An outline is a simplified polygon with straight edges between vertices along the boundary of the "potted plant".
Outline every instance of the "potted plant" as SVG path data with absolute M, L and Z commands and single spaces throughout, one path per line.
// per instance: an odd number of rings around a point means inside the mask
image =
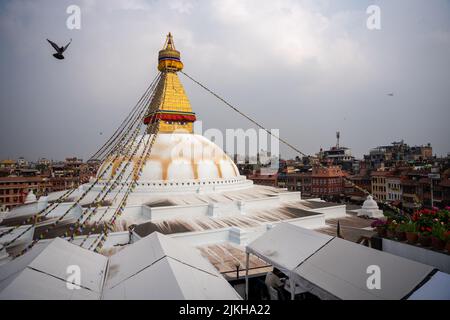
M 405 234 L 406 227 L 406 223 L 402 222 L 404 223 L 399 223 L 396 228 L 395 232 L 396 238 L 400 241 L 405 241 L 406 239 L 406 232 Z
M 386 220 L 380 219 L 376 219 L 376 220 L 372 222 L 371 227 L 376 229 L 377 233 L 379 237 L 386 237 L 387 225 L 387 224 Z
M 418 244 L 419 242 L 422 246 L 427 247 L 431 245 L 431 234 L 430 234 L 431 228 L 429 228 L 430 230 L 421 230 L 418 237 Z
M 414 213 L 413 217 L 412 215 L 412 219 L 415 223 L 416 221 L 417 227 L 419 232 L 431 232 L 431 228 L 433 224 L 433 219 L 435 218 L 436 212 L 428 209 L 423 209 Z
M 398 224 L 397 223 L 395 220 L 391 220 L 393 221 L 388 222 L 387 229 L 387 237 L 392 239 L 395 238 L 396 235 L 395 232 Z
M 410 221 L 409 222 L 405 224 L 405 232 L 406 238 L 408 243 L 413 244 L 417 243 L 418 237 L 416 222 Z
M 450 252 L 450 231 L 447 231 L 446 234 L 446 244 L 445 249 L 449 254 Z
M 432 228 L 431 239 L 431 243 L 433 248 L 438 250 L 442 250 L 445 248 L 446 232 L 447 231 L 445 227 L 443 222 L 436 221 L 433 226 Z
M 424 246 L 428 246 L 433 245 L 434 248 L 441 250 L 446 247 L 448 239 L 448 232 L 450 228 L 450 206 L 443 209 L 435 208 L 430 209 L 422 209 L 415 212 L 412 217 L 412 221 L 416 224 L 416 230 L 419 234 L 418 242 Z M 448 247 L 450 247 L 449 243 Z

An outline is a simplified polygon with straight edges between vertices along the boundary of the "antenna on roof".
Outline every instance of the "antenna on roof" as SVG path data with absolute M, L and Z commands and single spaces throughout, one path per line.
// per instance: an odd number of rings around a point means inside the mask
M 340 137 L 340 133 L 338 130 L 336 133 L 337 144 L 336 142 L 336 148 L 339 149 L 339 143 Z

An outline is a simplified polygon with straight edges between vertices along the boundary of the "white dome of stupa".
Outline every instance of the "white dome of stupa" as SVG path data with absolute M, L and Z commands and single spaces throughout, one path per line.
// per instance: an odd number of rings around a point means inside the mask
M 180 53 L 173 48 L 173 39 L 169 33 L 164 49 L 160 51 L 158 69 L 161 73 L 150 100 L 146 102 L 145 115 L 142 120 L 147 127 L 146 134 L 138 135 L 124 146 L 121 146 L 121 140 L 116 146 L 121 149 L 105 158 L 100 167 L 95 179 L 91 179 L 88 184 L 81 185 L 77 191 L 70 196 L 72 200 L 82 196 L 89 189 L 95 191 L 82 200 L 81 204 L 89 204 L 100 199 L 113 202 L 120 198 L 114 196 L 112 192 L 106 196 L 102 195 L 97 198 L 105 189 L 110 190 L 112 185 L 117 193 L 127 192 L 127 186 L 134 185 L 132 193 L 128 199 L 127 204 L 139 205 L 155 201 L 155 197 L 167 202 L 173 201 L 174 194 L 191 196 L 191 200 L 184 203 L 189 204 L 196 199 L 202 203 L 208 203 L 199 199 L 202 195 L 218 193 L 228 191 L 240 192 L 253 186 L 253 182 L 240 174 L 232 159 L 217 145 L 201 135 L 195 134 L 193 124 L 197 119 L 177 74 L 184 67 L 179 58 Z M 155 131 L 157 136 L 153 142 Z
M 371 218 L 383 218 L 384 216 L 383 211 L 379 209 L 379 208 L 376 202 L 370 194 L 364 202 L 362 208 L 358 210 L 358 216 L 363 216 Z
M 126 154 L 134 154 L 131 165 L 128 156 L 122 155 L 118 156 L 113 154 L 104 161 L 97 174 L 100 184 L 113 180 L 128 184 L 134 180 L 140 187 L 161 187 L 168 191 L 181 186 L 207 187 L 211 185 L 218 185 L 243 184 L 250 185 L 246 180 L 245 176 L 240 175 L 238 169 L 232 160 L 221 148 L 204 137 L 193 133 L 193 124 L 196 118 L 184 89 L 176 73 L 184 68 L 180 58 L 180 52 L 175 49 L 172 37 L 169 33 L 164 48 L 159 53 L 159 58 L 158 70 L 161 71 L 161 76 L 155 88 L 154 96 L 150 101 L 146 115 L 142 121 L 148 126 L 146 136 L 139 135 L 124 148 Z M 158 133 L 150 152 L 146 148 L 153 134 L 150 129 L 157 120 L 158 122 Z
M 230 182 L 235 179 L 241 179 L 245 177 L 240 176 L 238 169 L 232 160 L 222 149 L 212 142 L 201 135 L 186 133 L 159 133 L 149 155 L 146 157 L 141 174 L 137 180 L 138 183 L 181 182 L 189 181 L 200 182 L 205 182 L 223 180 Z M 112 178 L 117 178 L 125 165 L 126 161 L 122 161 L 123 157 L 117 158 L 113 155 L 102 163 L 98 176 L 107 168 L 109 169 L 100 177 L 100 182 L 106 181 Z M 139 160 L 145 152 L 144 148 L 145 142 L 152 136 L 147 134 L 133 159 L 132 165 L 129 165 L 123 175 L 123 178 L 128 177 L 131 181 L 133 176 L 132 172 L 136 173 L 139 164 Z M 138 144 L 143 136 L 138 136 L 130 147 L 133 148 Z
M 35 195 L 32 190 L 30 190 L 25 199 L 25 204 L 33 203 L 37 201 L 37 199 Z
M 376 202 L 377 201 L 374 201 L 372 196 L 370 194 L 366 199 L 363 204 L 362 209 L 369 210 L 378 210 L 379 208 Z

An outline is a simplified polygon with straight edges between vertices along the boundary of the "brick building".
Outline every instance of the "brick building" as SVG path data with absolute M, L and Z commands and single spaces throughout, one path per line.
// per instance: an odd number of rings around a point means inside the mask
M 347 177 L 349 181 L 345 181 L 345 196 L 348 201 L 357 202 L 363 202 L 367 199 L 367 194 L 357 188 L 358 187 L 363 189 L 371 193 L 372 187 L 372 179 L 370 175 L 366 174 L 360 174 Z M 357 187 L 353 186 L 356 185 Z
M 256 172 L 256 173 L 249 175 L 247 178 L 253 181 L 254 184 L 259 185 L 263 185 L 268 186 L 277 187 L 277 179 L 278 173 L 270 174 L 261 174 L 260 172 Z
M 327 200 L 339 200 L 344 194 L 344 190 L 345 186 L 344 179 L 345 174 L 339 166 L 330 166 L 326 167 L 314 166 L 312 170 L 311 179 L 311 192 L 313 196 L 317 196 Z
M 81 159 L 75 158 L 67 158 L 65 162 L 57 163 L 37 163 L 40 170 L 27 167 L 19 167 L 14 160 L 1 161 L 3 167 L 0 170 L 6 171 L 4 175 L 0 175 L 0 206 L 4 206 L 10 208 L 23 204 L 27 194 L 31 191 L 38 197 L 53 192 L 76 188 L 81 184 L 89 182 L 90 177 L 95 176 L 100 163 L 99 161 L 89 161 L 85 164 Z
M 32 190 L 35 195 L 42 195 L 52 191 L 52 186 L 49 178 L 37 176 L 33 177 L 23 177 L 12 176 L 8 177 L 4 177 L 0 178 L 0 206 L 4 206 L 8 208 L 12 208 L 23 203 L 28 192 Z
M 300 191 L 303 197 L 308 197 L 312 195 L 312 172 L 301 172 L 299 173 L 282 173 L 278 174 L 278 184 L 277 186 L 281 188 L 285 188 L 290 191 Z

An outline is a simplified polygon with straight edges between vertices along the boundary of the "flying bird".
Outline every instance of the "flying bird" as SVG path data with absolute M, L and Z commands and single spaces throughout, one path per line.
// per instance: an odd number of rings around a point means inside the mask
M 72 38 L 70 41 L 66 46 L 62 47 L 58 47 L 58 45 L 50 40 L 48 38 L 47 40 L 57 52 L 58 53 L 53 54 L 53 56 L 57 59 L 61 60 L 64 59 L 63 53 L 64 53 L 71 43 L 72 42 Z
M 386 95 L 393 97 L 394 95 L 394 93 L 389 93 Z

